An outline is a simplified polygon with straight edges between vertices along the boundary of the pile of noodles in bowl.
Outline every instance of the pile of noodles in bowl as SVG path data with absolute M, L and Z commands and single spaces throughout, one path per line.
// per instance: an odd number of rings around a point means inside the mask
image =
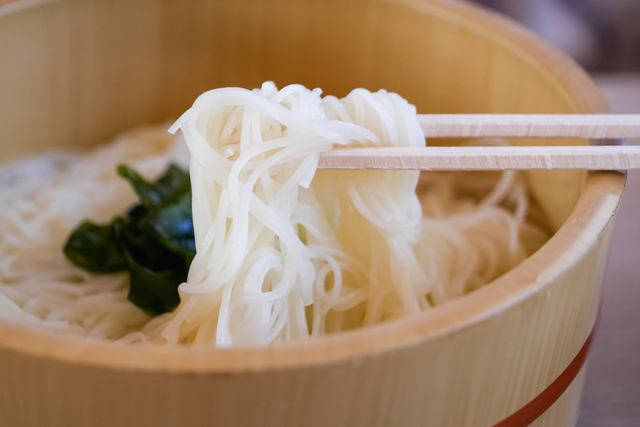
M 261 346 L 298 340 L 385 323 L 428 310 L 489 283 L 524 260 L 547 240 L 550 232 L 531 219 L 527 189 L 515 171 L 507 171 L 496 177 L 484 177 L 410 171 L 346 171 L 316 170 L 320 153 L 343 147 L 425 147 L 414 106 L 395 93 L 356 89 L 343 99 L 321 95 L 321 90 L 291 84 L 279 90 L 269 81 L 259 89 L 221 88 L 204 93 L 178 121 L 167 131 L 167 125 L 130 131 L 106 146 L 83 152 L 55 152 L 3 167 L 4 184 L 0 214 L 0 317 L 37 328 L 129 343 L 212 346 Z M 137 271 L 103 274 L 61 254 L 66 238 L 83 219 L 102 222 L 122 213 L 135 201 L 134 193 L 116 174 L 117 165 L 127 162 L 153 181 L 171 163 L 189 169 L 195 255 L 189 262 L 188 275 L 178 288 L 179 305 L 154 312 L 134 288 Z

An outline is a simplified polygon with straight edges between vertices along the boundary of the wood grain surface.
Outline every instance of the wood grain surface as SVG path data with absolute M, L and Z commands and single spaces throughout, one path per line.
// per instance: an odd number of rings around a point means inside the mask
M 461 114 L 455 115 L 433 114 L 418 114 L 418 121 L 426 137 L 566 137 L 571 137 L 595 139 L 640 137 L 640 115 L 609 115 L 605 114 L 595 115 L 558 114 L 549 115 L 539 114 L 534 115 L 530 114 Z
M 392 148 L 388 147 L 359 148 L 334 150 L 320 155 L 318 165 L 319 169 L 333 169 L 414 170 L 436 171 L 457 170 L 473 171 L 478 170 L 592 170 L 624 170 L 640 168 L 640 147 L 618 146 L 600 146 L 523 147 L 503 146 L 425 147 Z
M 610 259 L 605 281 L 601 321 L 589 362 L 584 394 L 582 401 L 579 427 L 640 427 L 640 309 L 640 215 L 640 172 L 628 172 L 626 188 L 621 206 Z M 596 81 L 610 100 L 614 111 L 621 113 L 640 113 L 640 75 L 606 75 L 596 76 Z M 640 145 L 640 139 L 626 141 L 633 145 Z
M 625 176 L 616 172 L 527 171 L 525 180 L 556 234 L 544 248 L 492 284 L 426 313 L 387 324 L 292 345 L 260 349 L 159 349 L 125 346 L 54 336 L 0 321 L 0 425 L 15 427 L 195 427 L 204 425 L 298 427 L 491 426 L 521 408 L 551 384 L 577 355 L 592 330 L 599 307 L 601 286 Z M 0 15 L 0 135 L 0 159 L 60 147 L 88 147 L 132 126 L 157 122 L 179 114 L 204 90 L 222 86 L 256 87 L 269 78 L 278 84 L 299 83 L 342 97 L 355 87 L 384 88 L 402 94 L 423 113 L 609 113 L 607 103 L 585 73 L 558 51 L 511 22 L 456 1 L 412 0 L 367 1 L 305 0 L 243 1 L 179 0 L 58 0 Z M 566 392 L 536 423 L 536 427 L 575 426 L 584 369 Z M 524 145 L 559 145 L 558 139 L 512 141 Z M 586 145 L 584 138 L 561 141 L 569 145 Z

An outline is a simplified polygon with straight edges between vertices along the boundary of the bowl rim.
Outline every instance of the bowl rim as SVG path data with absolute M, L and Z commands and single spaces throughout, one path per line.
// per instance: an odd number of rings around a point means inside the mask
M 65 363 L 104 368 L 171 373 L 196 373 L 223 374 L 293 368 L 352 360 L 434 340 L 482 322 L 536 294 L 572 264 L 583 253 L 596 243 L 600 234 L 613 218 L 621 199 L 626 175 L 616 172 L 594 172 L 588 174 L 583 194 L 566 222 L 544 246 L 515 268 L 485 287 L 423 313 L 386 324 L 322 337 L 307 341 L 260 348 L 232 348 L 226 349 L 145 347 L 90 340 L 75 336 L 53 335 L 6 321 L 0 321 L 0 350 Z M 459 2 L 442 2 L 438 0 L 386 0 L 466 27 L 484 36 L 491 35 L 493 40 L 508 48 L 541 72 L 579 113 L 607 113 L 611 111 L 606 99 L 584 71 L 562 52 L 505 17 L 473 5 Z M 16 0 L 0 5 L 0 17 L 26 8 L 44 4 L 50 0 Z

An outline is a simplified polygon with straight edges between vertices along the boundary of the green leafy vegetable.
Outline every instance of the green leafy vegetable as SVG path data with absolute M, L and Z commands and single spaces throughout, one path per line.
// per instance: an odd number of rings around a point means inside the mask
M 163 205 L 161 209 L 157 209 L 150 211 L 141 224 L 142 228 L 152 235 L 166 247 L 176 253 L 192 259 L 195 255 L 195 245 L 191 202 L 192 196 L 191 191 L 183 194 L 173 203 Z
M 180 302 L 177 288 L 186 278 L 188 270 L 183 257 L 178 256 L 160 245 L 150 236 L 140 231 L 134 223 L 128 222 L 122 218 L 115 218 L 112 223 L 113 228 L 122 252 L 127 262 L 130 276 L 130 285 L 128 295 L 130 301 L 150 315 L 158 315 L 173 310 Z
M 164 174 L 155 183 L 150 183 L 140 176 L 136 171 L 125 165 L 120 165 L 117 169 L 117 173 L 128 181 L 141 200 L 141 203 L 148 208 L 157 207 L 179 197 L 184 194 L 191 191 L 191 187 L 189 175 L 174 165 L 170 166 Z
M 95 273 L 111 273 L 128 270 L 130 279 L 129 300 L 150 315 L 158 315 L 172 310 L 179 304 L 178 285 L 186 280 L 189 267 L 195 255 L 195 248 L 191 204 L 191 188 L 189 174 L 172 165 L 156 182 L 149 182 L 128 166 L 120 165 L 117 170 L 118 174 L 127 180 L 142 202 L 133 206 L 125 215 L 115 217 L 110 224 L 98 225 L 85 221 L 72 232 L 63 249 L 65 255 L 74 265 Z
M 116 237 L 110 225 L 99 226 L 87 221 L 85 221 L 76 228 L 69 237 L 64 249 L 65 256 L 74 264 L 88 271 L 96 273 L 112 273 L 126 270 L 128 264 L 119 249 Z

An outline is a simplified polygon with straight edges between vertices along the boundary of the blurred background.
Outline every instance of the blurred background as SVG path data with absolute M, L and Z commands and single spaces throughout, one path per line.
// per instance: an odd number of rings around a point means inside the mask
M 475 2 L 506 14 L 522 23 L 569 54 L 587 69 L 594 72 L 640 72 L 640 0 L 475 0 Z
M 617 227 L 605 283 L 602 309 L 598 330 L 590 356 L 578 427 L 640 427 L 640 179 L 640 170 L 628 173 L 627 185 L 617 221 Z M 509 16 L 568 53 L 588 71 L 603 91 L 616 113 L 640 113 L 640 0 L 468 0 Z M 639 140 L 628 140 L 627 144 L 640 144 Z

